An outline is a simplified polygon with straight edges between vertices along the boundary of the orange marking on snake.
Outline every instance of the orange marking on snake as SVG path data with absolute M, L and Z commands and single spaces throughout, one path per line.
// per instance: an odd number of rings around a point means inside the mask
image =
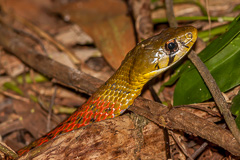
M 99 101 L 101 97 L 98 97 L 97 99 L 93 101 L 93 105 L 94 104 L 98 101 Z
M 109 113 L 103 113 L 106 115 L 101 119 L 104 120 L 107 118 L 108 114 Z

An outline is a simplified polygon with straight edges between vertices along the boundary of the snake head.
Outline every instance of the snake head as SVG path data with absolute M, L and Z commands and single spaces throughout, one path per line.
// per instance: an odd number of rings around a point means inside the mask
M 139 84 L 144 84 L 152 78 L 166 70 L 180 60 L 191 48 L 195 42 L 197 38 L 197 29 L 193 27 L 189 26 L 184 27 L 172 28 L 165 29 L 159 34 L 143 41 L 136 46 L 130 53 L 134 60 L 132 62 L 133 64 L 130 71 L 130 82 L 135 85 Z

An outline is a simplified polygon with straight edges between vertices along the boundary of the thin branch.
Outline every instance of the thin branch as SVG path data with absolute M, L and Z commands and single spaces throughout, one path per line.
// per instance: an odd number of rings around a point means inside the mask
M 202 107 L 197 105 L 198 104 L 194 104 L 190 105 L 184 105 L 174 106 L 180 108 L 184 107 L 189 108 L 194 108 L 199 110 L 204 111 L 213 116 L 216 116 L 221 117 L 220 113 L 207 108 Z
M 207 0 L 205 0 L 206 7 L 208 19 L 209 27 L 208 31 L 209 29 L 209 40 L 211 37 L 211 30 L 212 26 L 210 14 L 209 9 L 209 1 Z
M 75 54 L 63 45 L 48 34 L 44 31 L 38 27 L 27 20 L 19 16 L 15 15 L 12 14 L 12 17 L 16 20 L 21 23 L 25 26 L 29 28 L 30 30 L 34 32 L 41 37 L 45 38 L 47 40 L 57 47 L 60 50 L 67 54 L 70 59 L 77 67 L 78 68 L 80 68 L 80 64 L 81 64 L 80 60 L 75 56 Z
M 205 142 L 190 156 L 194 159 L 198 157 L 197 156 L 201 154 L 206 148 L 208 145 L 208 144 L 209 143 Z M 190 158 L 187 158 L 187 160 L 190 160 Z
M 0 142 L 0 151 L 8 156 L 9 157 L 5 157 L 6 159 L 10 158 L 10 159 L 14 158 L 12 159 L 17 159 L 18 157 L 18 156 L 12 149 L 2 142 Z M 1 155 L 0 157 L 1 159 Z
M 34 41 L 39 44 L 42 50 L 45 55 L 49 56 L 45 47 L 41 40 L 37 37 L 30 33 L 26 32 L 26 31 L 15 28 L 12 29 L 19 33 L 24 35 L 30 38 Z
M 30 100 L 29 99 L 15 94 L 5 91 L 3 91 L 0 87 L 0 94 L 2 94 L 6 96 L 10 97 L 17 100 L 23 101 L 27 103 L 30 103 Z
M 57 87 L 55 84 L 54 88 L 54 92 L 51 98 L 51 101 L 48 109 L 47 124 L 47 131 L 49 131 L 51 127 L 51 122 L 52 110 L 54 103 L 54 102 L 56 95 Z
M 184 147 L 181 142 L 180 142 L 175 134 L 176 133 L 171 132 L 170 133 L 172 137 L 176 143 L 177 145 L 185 155 L 186 156 L 187 156 L 189 160 L 193 160 L 192 156 L 190 154 Z
M 176 21 L 173 9 L 173 0 L 165 0 L 166 9 L 166 13 L 167 17 L 170 27 L 174 28 L 178 26 L 177 21 Z
M 219 88 L 216 83 L 215 79 L 212 76 L 207 68 L 198 56 L 192 51 L 188 56 L 190 60 L 191 60 L 198 70 L 200 74 L 210 91 L 217 105 L 227 124 L 232 133 L 240 145 L 240 132 L 230 111 L 228 108 L 228 105 Z

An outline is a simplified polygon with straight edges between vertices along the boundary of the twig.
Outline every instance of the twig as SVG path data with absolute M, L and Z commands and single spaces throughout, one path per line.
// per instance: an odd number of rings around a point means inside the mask
M 173 28 L 178 26 L 177 22 L 174 15 L 173 6 L 173 0 L 165 0 L 166 9 L 166 13 L 167 17 L 170 27 L 172 27 Z
M 54 92 L 51 98 L 51 100 L 48 111 L 47 124 L 47 131 L 49 131 L 51 127 L 51 122 L 52 108 L 54 104 L 54 102 L 56 95 L 57 87 L 55 84 L 54 88 Z
M 13 28 L 15 31 L 21 34 L 23 34 L 27 36 L 28 37 L 29 37 L 37 43 L 39 44 L 42 49 L 43 53 L 48 56 L 49 56 L 46 49 L 44 45 L 41 41 L 40 39 L 29 33 L 23 30 L 20 30 L 16 28 Z
M 17 100 L 23 101 L 27 103 L 30 103 L 30 100 L 27 98 L 14 94 L 13 94 L 9 92 L 4 91 L 0 89 L 0 93 L 1 93 L 6 96 L 10 97 Z
M 180 108 L 185 107 L 198 109 L 204 111 L 213 116 L 216 116 L 221 117 L 221 116 L 218 112 L 214 111 L 213 111 L 210 109 L 195 105 L 196 104 L 191 104 L 193 105 L 182 105 L 176 106 L 174 107 Z
M 2 122 L 0 124 L 0 135 L 3 136 L 4 136 L 18 130 L 24 129 L 24 127 L 22 121 L 22 117 L 18 116 L 16 118 L 7 120 L 8 121 Z
M 209 1 L 207 0 L 205 0 L 207 13 L 209 26 L 209 40 L 211 36 L 211 23 L 212 25 L 211 20 L 209 9 Z
M 149 88 L 152 98 L 153 96 L 154 101 L 159 102 L 157 103 L 162 103 L 159 97 L 158 96 L 158 95 L 155 90 L 154 90 L 152 86 L 149 85 L 148 90 Z
M 176 138 L 175 133 L 171 132 L 170 131 L 171 135 L 178 146 L 181 150 L 188 158 L 188 159 L 193 160 L 192 156 L 188 153 L 188 152 L 182 145 L 179 141 L 177 137 Z
M 208 145 L 208 144 L 209 143 L 205 142 L 192 154 L 192 158 L 194 159 L 203 152 Z M 221 126 L 222 128 L 226 128 L 226 126 Z M 189 160 L 188 158 L 187 160 Z
M 234 119 L 229 109 L 226 101 L 221 92 L 214 79 L 207 68 L 197 55 L 196 55 L 193 50 L 188 56 L 189 58 L 196 67 L 201 76 L 209 89 L 217 105 L 227 124 L 232 133 L 240 145 L 240 132 L 238 129 Z
M 17 159 L 18 157 L 18 155 L 9 147 L 5 144 L 1 142 L 0 143 L 0 151 L 9 156 L 11 156 L 8 158 L 12 157 L 13 159 Z
M 194 160 L 198 155 L 202 153 L 208 145 L 207 141 L 206 143 L 205 141 L 191 156 Z M 190 160 L 190 158 L 187 158 L 187 160 Z
M 63 45 L 57 41 L 52 37 L 35 25 L 23 18 L 16 15 L 12 15 L 14 19 L 15 19 L 19 22 L 26 26 L 40 36 L 46 39 L 53 44 L 60 50 L 66 53 L 70 59 L 77 67 L 77 68 L 81 68 L 80 67 L 81 62 L 79 60 L 74 54 L 73 52 L 72 52 Z
M 175 17 L 177 21 L 195 21 L 199 20 L 204 21 L 208 21 L 208 17 L 206 16 L 190 16 L 192 17 L 186 16 L 183 16 L 179 17 Z M 216 21 L 223 22 L 221 21 L 231 22 L 233 21 L 235 17 L 210 17 L 210 20 L 212 21 Z M 168 22 L 168 19 L 166 18 L 155 18 L 154 20 L 153 18 L 153 23 L 155 24 L 160 23 L 164 23 Z

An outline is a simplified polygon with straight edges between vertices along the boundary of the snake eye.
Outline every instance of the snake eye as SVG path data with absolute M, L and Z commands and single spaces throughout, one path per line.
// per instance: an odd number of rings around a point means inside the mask
M 168 47 L 169 50 L 171 50 L 175 48 L 176 44 L 172 42 L 170 43 L 169 43 L 167 47 Z
M 165 48 L 168 52 L 169 51 L 171 52 L 167 54 L 169 54 L 177 51 L 178 49 L 178 45 L 175 39 L 171 40 L 166 43 L 165 44 Z

